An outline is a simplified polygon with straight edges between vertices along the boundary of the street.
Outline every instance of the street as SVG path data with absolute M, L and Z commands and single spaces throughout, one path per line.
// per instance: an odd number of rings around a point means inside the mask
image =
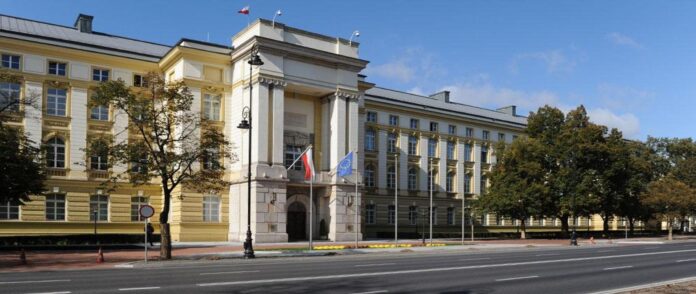
M 470 250 L 451 250 L 422 253 L 376 254 L 298 258 L 274 258 L 250 260 L 224 260 L 212 261 L 152 263 L 146 267 L 120 268 L 101 270 L 22 273 L 8 273 L 0 275 L 0 285 L 5 293 L 271 293 L 406 293 L 410 292 L 445 293 L 583 293 L 606 290 L 693 276 L 696 269 L 696 242 L 663 244 L 649 244 L 618 246 L 531 248 L 494 252 L 478 252 Z

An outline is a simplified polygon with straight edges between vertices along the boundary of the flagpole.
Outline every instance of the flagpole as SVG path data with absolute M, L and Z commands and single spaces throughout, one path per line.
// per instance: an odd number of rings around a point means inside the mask
M 358 185 L 359 177 L 357 172 L 357 168 L 356 167 L 355 176 L 355 197 L 356 197 L 355 201 L 356 203 L 354 208 L 355 212 L 355 248 L 358 249 L 359 243 L 359 233 L 360 229 L 359 225 L 360 199 L 358 192 Z M 357 157 L 357 150 L 356 150 L 355 153 Z
M 430 221 L 430 227 L 429 238 L 430 246 L 432 246 L 433 230 L 433 199 L 433 190 L 434 176 L 432 166 L 432 158 L 429 158 L 429 166 L 428 166 L 430 173 L 429 171 L 430 187 L 430 203 L 429 207 L 430 215 L 429 217 Z
M 398 155 L 394 153 L 395 163 L 395 186 L 394 184 L 395 190 L 394 196 L 395 198 L 395 212 L 394 216 L 395 228 L 395 233 L 394 237 L 395 243 L 396 245 L 398 242 Z
M 310 181 L 310 219 L 309 246 L 309 250 L 312 251 L 313 249 L 313 183 L 314 175 L 312 175 Z

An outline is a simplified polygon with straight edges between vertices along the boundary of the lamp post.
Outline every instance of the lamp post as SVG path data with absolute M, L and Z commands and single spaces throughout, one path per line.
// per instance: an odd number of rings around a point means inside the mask
M 242 113 L 242 120 L 238 126 L 239 129 L 244 129 L 248 130 L 248 155 L 247 184 L 248 185 L 247 192 L 247 227 L 246 238 L 244 242 L 244 258 L 246 259 L 255 258 L 252 242 L 251 221 L 251 164 L 252 156 L 251 158 L 252 146 L 252 117 L 253 93 L 252 74 L 253 66 L 259 66 L 264 64 L 258 54 L 257 50 L 253 49 L 248 63 L 250 65 L 249 78 L 249 85 L 250 101 L 249 106 L 244 106 Z
M 95 244 L 98 244 L 97 225 L 97 222 L 98 212 L 96 207 L 92 212 L 94 221 L 94 234 Z

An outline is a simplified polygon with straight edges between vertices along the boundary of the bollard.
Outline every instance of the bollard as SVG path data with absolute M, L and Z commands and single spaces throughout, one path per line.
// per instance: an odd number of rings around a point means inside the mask
M 20 257 L 20 261 L 22 265 L 26 265 L 27 263 L 26 254 L 24 248 L 21 249 Z
M 104 258 L 103 254 L 102 249 L 100 246 L 99 248 L 97 260 L 97 263 L 102 263 L 104 262 Z

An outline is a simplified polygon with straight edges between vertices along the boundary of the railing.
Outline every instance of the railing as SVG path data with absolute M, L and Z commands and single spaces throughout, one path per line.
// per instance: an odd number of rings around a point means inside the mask
M 59 177 L 66 177 L 69 170 L 64 168 L 46 168 L 47 176 L 52 177 L 56 176 Z

